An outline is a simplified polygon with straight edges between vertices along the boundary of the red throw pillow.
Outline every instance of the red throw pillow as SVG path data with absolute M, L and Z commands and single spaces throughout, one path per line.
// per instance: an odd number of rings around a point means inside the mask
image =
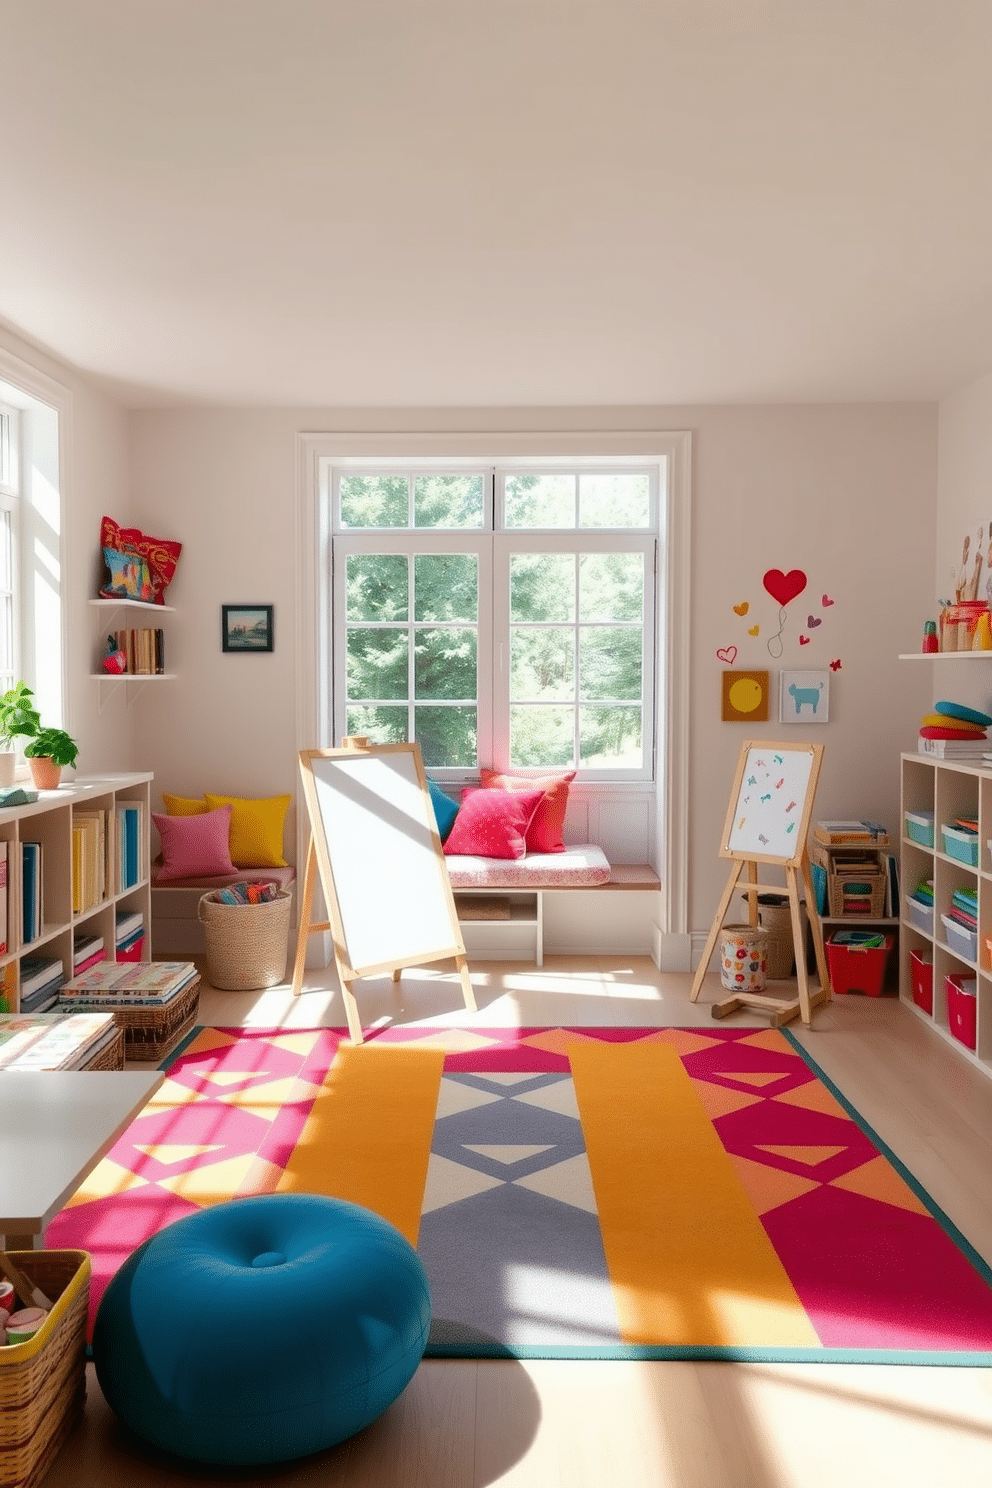
M 101 522 L 101 547 L 110 549 L 144 558 L 147 563 L 153 592 L 153 603 L 164 604 L 164 592 L 173 577 L 182 548 L 182 543 L 151 537 L 134 528 L 123 528 L 110 518 L 104 515 Z
M 526 852 L 525 836 L 529 823 L 542 799 L 543 791 L 510 792 L 497 789 L 469 788 L 462 792 L 462 803 L 443 848 L 445 855 L 477 855 L 494 858 L 515 859 L 523 857 Z
M 962 740 L 977 740 L 987 738 L 986 729 L 973 729 L 945 728 L 934 725 L 921 726 L 919 732 L 921 737 L 933 739 Z
M 566 850 L 562 835 L 567 806 L 569 785 L 576 775 L 575 771 L 528 777 L 482 769 L 480 775 L 482 787 L 517 792 L 542 789 L 543 797 L 526 832 L 527 851 L 545 853 L 559 853 Z

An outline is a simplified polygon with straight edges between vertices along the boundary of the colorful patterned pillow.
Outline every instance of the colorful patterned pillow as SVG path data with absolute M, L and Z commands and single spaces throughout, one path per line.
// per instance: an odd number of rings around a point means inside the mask
M 201 798 L 186 798 L 163 792 L 162 797 L 166 812 L 171 816 L 186 816 L 204 814 L 209 809 L 205 801 Z
M 228 847 L 231 824 L 232 807 L 228 805 L 199 815 L 178 816 L 152 812 L 152 818 L 161 836 L 162 865 L 156 876 L 158 882 L 176 879 L 233 875 L 236 871 Z
M 230 847 L 231 857 L 237 868 L 287 866 L 282 850 L 285 815 L 292 797 L 288 794 L 272 798 L 251 799 L 217 795 L 206 793 L 204 798 L 209 811 L 226 804 L 231 806 Z
M 153 589 L 147 561 L 133 554 L 105 547 L 102 553 L 109 572 L 109 579 L 100 591 L 101 597 L 137 600 L 149 603 L 153 602 Z
M 458 814 L 458 805 L 434 780 L 429 780 L 428 784 L 431 801 L 440 837 L 443 845 L 447 838 Z
M 526 835 L 527 851 L 557 854 L 566 850 L 562 835 L 568 799 L 569 785 L 575 777 L 575 771 L 526 777 L 506 772 L 499 773 L 483 768 L 480 773 L 482 787 L 513 791 L 544 790 L 543 798 L 529 825 Z
M 462 794 L 462 804 L 443 848 L 445 855 L 476 855 L 495 858 L 514 859 L 523 857 L 526 852 L 525 835 L 529 824 L 545 793 L 540 790 L 520 792 L 469 787 Z
M 101 522 L 101 546 L 144 559 L 147 563 L 151 585 L 153 602 L 164 605 L 164 591 L 173 578 L 183 544 L 178 542 L 150 537 L 136 528 L 123 528 L 112 519 L 104 515 Z

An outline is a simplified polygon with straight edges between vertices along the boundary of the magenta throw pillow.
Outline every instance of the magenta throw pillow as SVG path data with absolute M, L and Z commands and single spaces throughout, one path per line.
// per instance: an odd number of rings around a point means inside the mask
M 499 789 L 467 788 L 462 794 L 462 802 L 451 830 L 444 844 L 444 855 L 476 855 L 495 858 L 516 859 L 525 856 L 527 827 L 545 794 L 544 790 L 511 792 Z
M 229 849 L 230 822 L 233 808 L 228 804 L 213 810 L 190 816 L 173 816 L 152 812 L 152 818 L 161 836 L 162 866 L 156 876 L 159 882 L 172 879 L 233 875 L 237 871 L 231 860 Z

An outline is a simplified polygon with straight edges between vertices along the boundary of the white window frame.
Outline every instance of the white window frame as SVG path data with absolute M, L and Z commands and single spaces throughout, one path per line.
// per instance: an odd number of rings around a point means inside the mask
M 0 602 L 8 611 L 9 634 L 7 656 L 0 656 L 0 691 L 7 691 L 20 677 L 20 600 L 21 589 L 19 572 L 20 522 L 20 410 L 11 404 L 0 401 L 0 510 L 3 514 L 0 524 L 0 543 L 7 544 L 8 552 L 1 561 L 8 574 L 9 585 L 0 589 Z M 10 668 L 3 665 L 9 656 Z
M 491 433 L 300 432 L 296 441 L 297 527 L 296 654 L 297 737 L 300 750 L 339 743 L 328 734 L 330 673 L 321 658 L 326 657 L 329 603 L 326 586 L 330 572 L 330 515 L 326 499 L 326 465 L 347 459 L 369 465 L 380 459 L 460 459 L 474 465 L 484 450 L 486 459 L 497 461 L 624 456 L 664 462 L 667 474 L 658 511 L 660 602 L 655 643 L 656 701 L 665 701 L 656 718 L 656 792 L 657 824 L 652 861 L 662 877 L 660 929 L 664 943 L 658 961 L 666 969 L 689 969 L 688 898 L 689 711 L 690 707 L 689 628 L 691 553 L 691 433 L 687 431 L 618 431 Z M 621 798 L 626 787 L 606 783 L 589 787 Z M 300 862 L 306 851 L 306 822 L 301 822 Z

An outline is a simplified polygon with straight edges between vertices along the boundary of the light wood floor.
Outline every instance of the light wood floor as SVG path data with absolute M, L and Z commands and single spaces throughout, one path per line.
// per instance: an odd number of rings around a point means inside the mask
M 257 1483 L 279 1488 L 459 1488 L 496 1484 L 514 1488 L 836 1488 L 849 1484 L 883 1488 L 988 1488 L 992 1483 L 992 1370 L 916 1367 L 594 1362 L 424 1361 L 406 1392 L 383 1417 L 356 1438 L 295 1467 L 242 1475 L 167 1462 L 124 1436 L 105 1404 L 90 1367 L 86 1415 L 45 1479 L 45 1488 L 166 1488 L 194 1483 Z M 792 1025 L 815 1059 L 916 1176 L 989 1263 L 992 1255 L 992 1085 L 893 998 L 840 997 L 817 1014 L 811 1031 Z M 441 973 L 405 973 L 399 990 L 386 979 L 364 984 L 360 1007 L 366 1026 L 379 1017 L 444 1024 L 663 1026 L 710 1025 L 709 1004 L 721 995 L 714 975 L 695 1006 L 688 1001 L 689 977 L 658 973 L 648 958 L 553 959 L 542 969 L 477 962 L 471 967 L 480 1009 L 475 1018 L 464 1013 L 457 980 Z M 290 1026 L 344 1025 L 343 1012 L 329 974 L 308 973 L 305 992 L 295 1003 L 284 987 L 261 993 L 227 993 L 203 986 L 200 1022 L 225 1025 Z M 742 1015 L 732 1021 L 762 1026 L 762 1018 Z

